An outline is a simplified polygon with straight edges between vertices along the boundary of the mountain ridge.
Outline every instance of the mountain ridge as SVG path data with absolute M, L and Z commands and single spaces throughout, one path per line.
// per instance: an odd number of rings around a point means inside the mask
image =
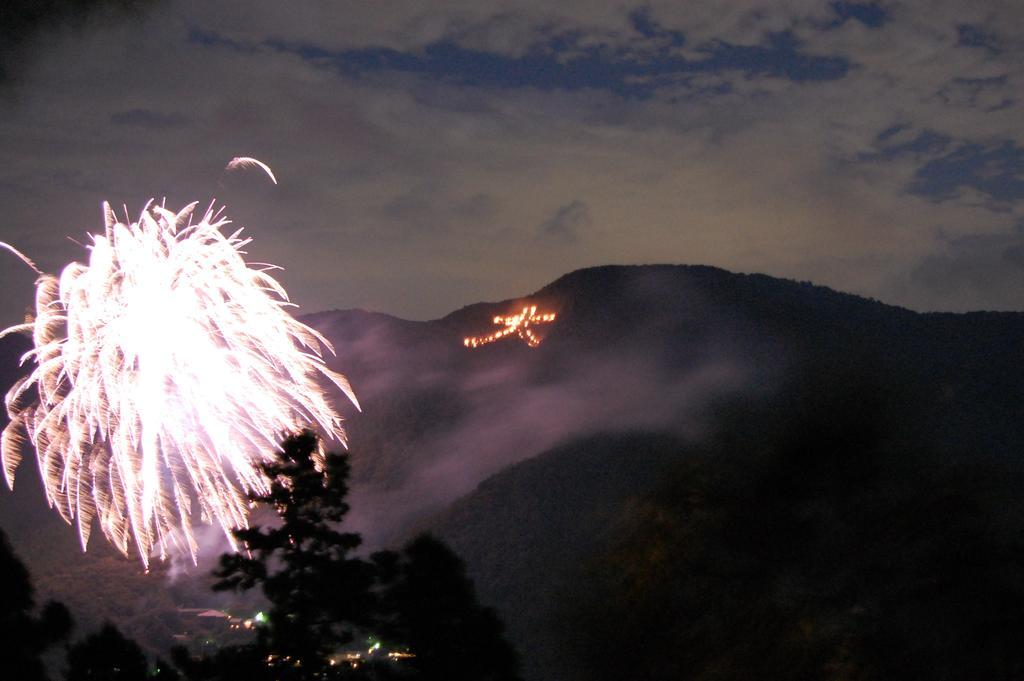
M 528 295 L 465 306 L 436 320 L 413 321 L 367 310 L 324 311 L 299 317 L 328 337 L 338 352 L 327 363 L 350 378 L 364 409 L 359 413 L 337 395 L 349 431 L 353 473 L 349 527 L 363 533 L 370 548 L 390 545 L 416 528 L 434 527 L 463 551 L 484 595 L 504 599 L 490 556 L 500 555 L 503 523 L 491 526 L 485 503 L 512 476 L 558 464 L 559 452 L 607 451 L 607 466 L 629 460 L 629 447 L 648 447 L 664 460 L 695 451 L 719 430 L 723 410 L 751 408 L 803 381 L 814 385 L 815 398 L 777 408 L 812 414 L 829 390 L 862 382 L 880 395 L 881 411 L 907 423 L 898 429 L 901 439 L 929 448 L 931 465 L 965 464 L 1020 470 L 1024 431 L 1018 412 L 1024 401 L 1024 372 L 1018 359 L 1024 347 L 1024 312 L 921 313 L 816 285 L 757 274 L 737 274 L 707 266 L 665 265 L 661 266 L 605 266 L 569 272 Z M 29 521 L 34 514 L 54 514 L 48 508 L 29 509 L 27 495 L 0 491 L 0 527 L 10 527 L 15 546 L 30 551 L 27 560 L 43 595 L 88 605 L 75 585 L 97 561 L 75 561 L 46 547 L 74 541 L 74 531 Z M 491 333 L 493 316 L 517 312 L 526 303 L 558 314 L 554 323 L 539 328 L 542 344 L 532 349 L 516 336 L 472 350 L 462 345 L 464 336 Z M 638 477 L 599 513 L 613 516 L 646 499 L 661 474 L 653 458 L 632 472 Z M 0 338 L 0 380 L 10 383 L 17 374 L 16 357 L 28 346 L 25 338 Z M 102 564 L 109 584 L 145 584 L 136 564 L 105 557 Z M 473 537 L 451 530 L 451 509 L 477 508 Z M 132 624 L 152 648 L 169 629 L 166 621 L 150 627 L 133 611 Z M 523 645 L 528 624 L 507 601 L 497 604 Z M 34 484 L 30 460 L 22 464 L 18 487 Z M 593 480 L 574 491 L 600 502 Z M 47 528 L 45 538 L 32 531 L 36 525 Z M 545 526 L 531 534 L 543 543 Z M 849 408 L 841 403 L 827 402 L 837 411 Z M 577 559 L 596 548 L 574 552 Z

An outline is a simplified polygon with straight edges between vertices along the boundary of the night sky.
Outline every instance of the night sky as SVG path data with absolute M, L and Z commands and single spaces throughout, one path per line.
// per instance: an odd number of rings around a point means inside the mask
M 1020 309 L 1024 306 L 1024 9 L 1019 0 L 876 2 L 713 0 L 638 3 L 447 1 L 417 2 L 143 2 L 50 2 L 46 14 L 19 0 L 0 13 L 0 235 L 52 272 L 85 255 L 77 242 L 102 229 L 101 200 L 125 206 L 133 220 L 148 197 L 165 198 L 169 207 L 217 198 L 254 239 L 248 257 L 285 266 L 280 278 L 303 311 L 363 307 L 414 319 L 435 318 L 467 303 L 524 295 L 571 269 L 605 263 L 696 263 L 807 280 L 921 310 Z M 32 300 L 33 274 L 11 256 L 0 265 L 0 324 L 18 322 Z M 221 173 L 226 161 L 237 155 L 255 156 L 273 167 L 279 187 L 257 172 Z

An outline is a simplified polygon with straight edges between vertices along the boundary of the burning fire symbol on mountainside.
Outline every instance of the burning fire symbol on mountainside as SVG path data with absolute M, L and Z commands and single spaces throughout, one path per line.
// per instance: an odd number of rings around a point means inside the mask
M 486 336 L 474 337 L 468 337 L 464 339 L 464 345 L 469 348 L 474 348 L 497 341 L 514 334 L 525 341 L 529 347 L 536 347 L 540 344 L 541 340 L 530 327 L 534 325 L 549 323 L 555 320 L 557 314 L 551 313 L 537 314 L 537 305 L 525 307 L 518 314 L 507 316 L 495 316 L 492 321 L 496 325 L 504 325 L 502 329 Z

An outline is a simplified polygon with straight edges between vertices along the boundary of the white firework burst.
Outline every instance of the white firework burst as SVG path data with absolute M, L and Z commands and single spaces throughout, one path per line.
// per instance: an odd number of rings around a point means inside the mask
M 267 491 L 268 483 L 259 465 L 273 455 L 283 433 L 317 425 L 325 436 L 345 443 L 340 419 L 321 384 L 324 378 L 359 405 L 346 379 L 326 366 L 322 352 L 334 350 L 323 336 L 290 316 L 287 292 L 269 273 L 275 266 L 249 266 L 241 249 L 251 240 L 220 232 L 230 222 L 211 206 L 197 223 L 193 221 L 194 203 L 176 213 L 149 203 L 136 222 L 120 222 L 104 203 L 105 234 L 92 236 L 88 264 L 70 263 L 59 277 L 41 273 L 29 259 L 17 254 L 37 271 L 35 318 L 0 333 L 31 332 L 35 346 L 21 360 L 35 363 L 34 370 L 10 389 L 4 402 L 11 421 L 3 433 L 0 460 L 9 487 L 23 454 L 34 448 L 49 503 L 70 523 L 75 522 L 84 550 L 94 520 L 111 543 L 127 556 L 133 546 L 144 564 L 178 546 L 195 558 L 198 548 L 192 528 L 194 510 L 204 521 L 218 523 L 232 542 L 231 529 L 247 525 L 248 491 Z

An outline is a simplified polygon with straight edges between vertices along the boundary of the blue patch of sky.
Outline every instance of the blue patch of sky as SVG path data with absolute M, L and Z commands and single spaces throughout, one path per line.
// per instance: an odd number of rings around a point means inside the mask
M 876 139 L 879 143 L 883 143 L 895 135 L 909 127 L 904 124 L 896 124 L 882 131 L 877 135 Z
M 630 24 L 635 31 L 645 38 L 654 40 L 661 39 L 667 39 L 669 45 L 673 47 L 682 47 L 685 43 L 685 37 L 683 33 L 663 28 L 654 20 L 649 9 L 643 8 L 633 11 L 629 16 Z
M 519 88 L 574 91 L 585 89 L 607 90 L 628 98 L 648 98 L 666 84 L 685 83 L 688 77 L 701 74 L 734 74 L 780 78 L 799 82 L 834 80 L 844 77 L 852 65 L 844 57 L 806 54 L 798 40 L 789 32 L 770 34 L 762 45 L 737 45 L 719 40 L 697 48 L 700 58 L 689 59 L 677 53 L 686 40 L 683 33 L 661 27 L 646 10 L 632 13 L 629 21 L 640 39 L 625 47 L 582 45 L 583 35 L 577 32 L 564 33 L 537 44 L 521 56 L 513 56 L 466 48 L 447 40 L 437 41 L 419 50 L 407 52 L 380 47 L 335 51 L 308 44 L 267 41 L 264 46 L 299 56 L 321 67 L 330 67 L 351 78 L 377 72 L 406 73 L 463 86 L 512 89 Z M 215 44 L 214 37 L 198 33 L 197 38 L 205 44 Z
M 1008 80 L 1007 74 L 998 76 L 979 78 L 955 78 L 937 94 L 947 102 L 960 98 L 970 106 L 977 108 L 988 101 L 981 95 L 998 90 L 1005 90 Z M 1016 100 L 1011 97 L 1004 97 L 998 102 L 989 104 L 984 110 L 990 112 L 1001 110 L 1013 105 Z
M 865 161 L 885 161 L 908 155 L 931 155 L 940 153 L 946 149 L 951 141 L 949 137 L 930 130 L 924 130 L 911 139 L 904 141 L 890 142 L 896 135 L 909 129 L 909 125 L 899 124 L 881 131 L 876 137 L 876 150 L 858 155 L 858 160 Z
M 918 169 L 908 189 L 912 193 L 937 201 L 944 201 L 956 198 L 960 190 L 966 188 L 972 189 L 988 197 L 997 204 L 1009 204 L 1024 199 L 1024 149 L 1014 141 L 1008 140 L 997 144 L 987 145 L 972 143 L 962 145 L 949 153 L 929 161 Z
M 1007 74 L 998 76 L 975 78 L 966 78 L 960 77 L 952 79 L 955 84 L 981 88 L 986 87 L 1001 87 L 1006 85 L 1007 81 Z
M 832 8 L 836 15 L 835 20 L 826 27 L 832 28 L 840 26 L 851 20 L 855 20 L 870 28 L 879 28 L 888 20 L 888 14 L 884 8 L 873 2 L 863 3 L 838 1 L 831 4 Z
M 859 154 L 857 160 L 863 162 L 883 162 L 905 157 L 915 157 L 921 162 L 907 188 L 909 193 L 938 202 L 956 199 L 962 189 L 972 189 L 989 198 L 993 209 L 1004 210 L 1008 204 L 1024 199 L 1024 148 L 1011 139 L 987 145 L 978 143 L 955 143 L 951 137 L 931 130 L 924 130 L 909 139 L 904 134 L 912 128 L 907 124 L 896 124 L 877 133 L 873 151 Z
M 197 27 L 191 27 L 188 36 L 187 41 L 192 44 L 201 45 L 207 47 L 214 47 L 225 48 L 240 52 L 252 53 L 257 51 L 257 47 L 233 40 L 214 31 L 209 31 L 201 29 Z
M 994 54 L 999 54 L 1001 51 L 998 46 L 997 39 L 995 35 L 977 26 L 968 24 L 961 24 L 957 26 L 959 46 L 985 49 Z

